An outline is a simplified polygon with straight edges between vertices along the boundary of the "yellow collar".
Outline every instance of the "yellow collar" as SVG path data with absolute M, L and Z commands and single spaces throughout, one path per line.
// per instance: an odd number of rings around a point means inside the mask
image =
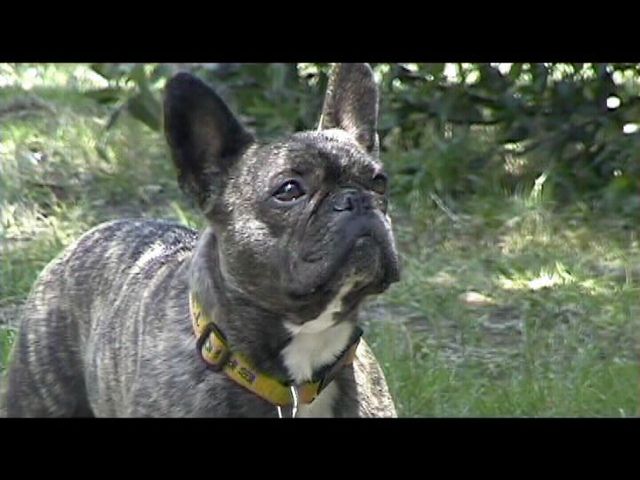
M 200 303 L 190 293 L 189 302 L 193 328 L 197 339 L 196 345 L 198 353 L 209 368 L 215 371 L 223 371 L 229 378 L 265 400 L 279 407 L 291 405 L 294 401 L 291 385 L 285 385 L 276 379 L 257 371 L 244 356 L 236 352 L 232 352 L 228 346 L 226 338 L 210 316 L 206 314 Z M 356 327 L 353 341 L 332 365 L 323 370 L 325 372 L 319 380 L 311 381 L 295 386 L 299 403 L 310 404 L 333 379 L 342 368 L 353 363 L 362 332 L 360 328 Z

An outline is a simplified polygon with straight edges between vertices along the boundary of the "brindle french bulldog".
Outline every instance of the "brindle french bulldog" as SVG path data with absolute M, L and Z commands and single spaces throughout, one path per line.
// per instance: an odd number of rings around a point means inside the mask
M 7 373 L 3 410 L 9 416 L 287 417 L 291 416 L 362 417 L 397 416 L 383 373 L 369 348 L 359 337 L 358 307 L 365 296 L 382 292 L 399 278 L 398 259 L 387 208 L 387 180 L 379 155 L 377 128 L 378 92 L 371 68 L 365 64 L 344 64 L 333 67 L 318 130 L 295 133 L 272 144 L 256 141 L 209 86 L 187 73 L 179 73 L 167 83 L 164 107 L 165 132 L 181 187 L 195 198 L 209 224 L 200 234 L 175 223 L 141 220 L 118 220 L 95 227 L 70 246 L 45 268 L 29 296 Z

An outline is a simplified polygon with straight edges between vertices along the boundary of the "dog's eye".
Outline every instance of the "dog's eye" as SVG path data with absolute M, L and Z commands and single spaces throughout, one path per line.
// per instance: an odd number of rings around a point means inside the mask
M 372 190 L 379 194 L 384 195 L 387 189 L 388 178 L 386 174 L 382 173 L 376 173 L 372 180 Z
M 305 192 L 300 183 L 295 180 L 289 180 L 280 186 L 280 188 L 272 195 L 276 198 L 281 201 L 292 201 L 303 196 Z

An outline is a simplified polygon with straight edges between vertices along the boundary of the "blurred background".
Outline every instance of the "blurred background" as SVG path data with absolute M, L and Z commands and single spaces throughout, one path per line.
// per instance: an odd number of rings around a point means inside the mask
M 401 416 L 634 416 L 640 414 L 640 243 L 640 64 L 540 63 L 465 63 L 403 64 L 373 63 L 381 94 L 379 130 L 382 158 L 391 177 L 392 214 L 403 266 L 403 279 L 383 295 L 368 302 L 362 316 L 367 338 L 382 364 Z M 211 83 L 256 135 L 264 139 L 316 126 L 327 82 L 328 64 L 226 64 L 0 64 L 0 375 L 7 360 L 19 318 L 19 310 L 40 270 L 79 234 L 102 221 L 124 217 L 168 218 L 199 228 L 203 224 L 195 207 L 179 192 L 162 132 L 162 89 L 168 77 L 180 70 L 189 70 Z

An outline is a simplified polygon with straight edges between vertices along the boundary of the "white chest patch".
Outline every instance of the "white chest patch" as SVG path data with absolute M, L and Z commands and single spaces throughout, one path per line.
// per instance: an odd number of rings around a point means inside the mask
M 348 322 L 339 323 L 334 325 L 334 314 L 340 311 L 342 304 L 342 300 L 353 286 L 353 281 L 345 284 L 324 312 L 316 319 L 299 326 L 285 322 L 285 327 L 292 333 L 293 338 L 282 354 L 284 363 L 293 379 L 297 382 L 304 382 L 310 380 L 315 370 L 320 367 L 336 360 L 338 356 L 347 346 L 353 332 L 354 325 Z M 300 406 L 299 416 L 325 417 L 332 416 L 332 408 L 334 400 L 338 392 L 336 384 L 330 384 L 311 405 Z

